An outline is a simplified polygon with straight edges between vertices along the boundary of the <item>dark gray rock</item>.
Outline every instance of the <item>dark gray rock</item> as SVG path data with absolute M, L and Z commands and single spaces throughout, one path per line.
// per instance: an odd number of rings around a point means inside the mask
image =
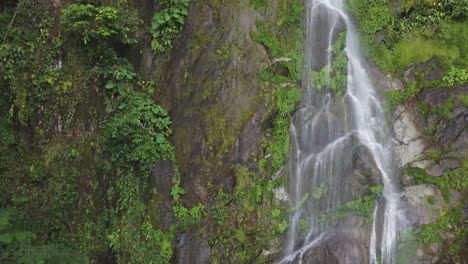
M 191 233 L 185 233 L 178 236 L 176 242 L 175 263 L 180 264 L 187 264 L 200 263 L 207 264 L 212 263 L 211 256 L 211 251 L 209 246 L 207 242 L 203 239 L 194 237 Z

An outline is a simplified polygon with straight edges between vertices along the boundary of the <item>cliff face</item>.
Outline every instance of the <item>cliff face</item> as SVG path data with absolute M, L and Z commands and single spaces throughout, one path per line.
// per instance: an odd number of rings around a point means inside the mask
M 267 68 L 270 62 L 263 47 L 252 40 L 249 34 L 255 30 L 256 11 L 246 2 L 227 3 L 214 3 L 196 2 L 192 4 L 180 41 L 161 67 L 156 66 L 155 79 L 161 79 L 161 92 L 164 104 L 171 113 L 174 123 L 174 132 L 173 141 L 177 150 L 177 159 L 191 191 L 187 195 L 188 199 L 205 203 L 210 201 L 208 186 L 209 182 L 229 192 L 233 190 L 236 180 L 232 168 L 237 164 L 252 165 L 259 154 L 261 135 L 266 126 L 261 120 L 264 113 L 264 103 L 261 98 L 261 82 L 259 78 L 261 71 Z
M 276 122 L 281 100 L 288 101 L 288 95 L 281 95 L 299 82 L 300 77 L 294 76 L 295 64 L 301 64 L 298 58 L 300 34 L 300 18 L 293 21 L 289 16 L 296 16 L 301 8 L 299 2 L 275 1 L 257 6 L 248 1 L 227 2 L 215 1 L 198 1 L 191 3 L 183 31 L 173 50 L 167 55 L 154 57 L 149 68 L 150 62 L 143 66 L 159 84 L 161 104 L 169 111 L 173 121 L 173 135 L 171 139 L 175 147 L 178 166 L 182 177 L 181 186 L 186 190 L 182 202 L 190 207 L 200 202 L 205 205 L 207 214 L 199 227 L 180 234 L 177 241 L 176 261 L 180 263 L 193 263 L 194 258 L 203 263 L 207 261 L 265 261 L 281 252 L 277 238 L 287 226 L 284 220 L 287 216 L 286 211 L 279 212 L 286 204 L 282 196 L 285 181 L 282 170 L 287 149 L 281 149 L 279 155 L 270 152 L 271 143 L 278 129 Z M 262 34 L 272 38 L 279 46 L 272 47 L 254 37 Z M 282 144 L 287 146 L 287 136 L 281 127 Z M 266 76 L 284 78 L 276 81 L 261 76 Z M 282 160 L 280 164 L 271 165 L 276 158 Z M 284 112 L 282 119 L 288 120 L 289 113 Z M 287 123 L 282 124 L 287 133 Z M 273 197 L 276 192 L 280 200 Z M 257 247 L 247 246 L 257 243 Z
M 436 229 L 440 222 L 451 211 L 461 210 L 466 207 L 466 178 L 467 174 L 466 163 L 467 144 L 468 135 L 467 124 L 468 110 L 462 99 L 468 91 L 466 86 L 452 88 L 431 88 L 420 93 L 416 99 L 397 109 L 393 114 L 396 143 L 395 148 L 402 174 L 403 195 L 407 203 L 409 220 L 416 229 L 434 228 L 436 233 L 441 236 L 439 243 L 433 241 L 417 247 L 417 257 L 415 263 L 436 263 L 443 260 L 461 264 L 467 253 L 464 249 L 453 255 L 443 253 L 445 245 L 454 245 L 465 241 L 463 237 L 464 231 L 455 227 Z M 466 212 L 459 211 L 451 220 L 459 219 L 466 219 Z M 438 109 L 446 108 L 449 103 L 450 110 L 443 114 Z
M 261 138 L 270 124 L 262 118 L 267 110 L 262 93 L 262 82 L 258 76 L 273 63 L 268 49 L 253 40 L 249 33 L 257 31 L 255 21 L 267 17 L 275 17 L 279 9 L 275 1 L 269 9 L 255 9 L 247 3 L 227 4 L 218 5 L 199 2 L 192 5 L 180 42 L 173 51 L 169 59 L 165 59 L 163 70 L 155 70 L 155 76 L 160 76 L 165 89 L 162 96 L 174 119 L 174 134 L 173 141 L 177 150 L 178 161 L 184 176 L 184 185 L 190 192 L 185 198 L 188 204 L 199 202 L 212 205 L 215 195 L 211 186 L 216 186 L 226 192 L 233 192 L 241 182 L 235 168 L 241 165 L 258 172 L 257 160 L 261 159 Z M 439 177 L 450 171 L 458 169 L 464 179 L 466 173 L 462 167 L 466 151 L 466 104 L 462 101 L 467 87 L 448 88 L 435 87 L 425 89 L 414 98 L 391 111 L 395 144 L 395 158 L 402 177 L 403 194 L 407 203 L 409 220 L 416 233 L 426 224 L 436 223 L 442 213 L 459 205 L 465 192 L 463 188 L 450 190 L 451 202 L 444 200 L 437 184 L 431 184 L 430 180 L 413 180 L 412 167 L 427 169 L 429 175 Z M 405 85 L 397 78 L 383 73 L 374 63 L 368 63 L 368 69 L 381 93 L 398 90 L 405 90 L 412 83 L 403 78 Z M 409 65 L 405 74 L 424 72 L 426 80 L 437 80 L 442 78 L 444 70 L 430 65 L 437 59 L 431 58 L 429 60 Z M 412 247 L 419 263 L 437 262 L 440 252 L 433 244 L 414 246 L 422 241 L 414 237 Z M 180 244 L 184 251 L 192 247 L 189 241 L 194 240 L 193 244 L 199 247 L 202 242 L 193 238 L 187 238 L 184 234 Z M 458 234 L 458 230 L 442 230 L 443 245 L 450 244 L 450 231 Z M 450 111 L 445 115 L 434 109 L 442 109 L 449 99 Z M 366 233 L 368 225 L 362 224 L 363 228 L 356 236 Z M 452 261 L 460 261 L 461 256 L 450 257 Z M 435 152 L 444 154 L 433 159 Z M 209 239 L 210 235 L 205 234 L 204 239 Z M 363 221 L 358 218 L 350 221 Z M 182 253 L 186 259 L 187 253 Z
M 153 15 L 161 10 L 167 1 L 134 0 L 130 5 L 116 1 L 77 1 L 94 4 L 68 17 L 70 22 L 87 21 L 102 12 L 109 12 L 101 28 L 78 28 L 83 23 L 67 24 L 64 13 L 73 1 L 11 1 L 0 2 L 1 61 L 0 70 L 0 174 L 0 216 L 4 217 L 3 208 L 17 208 L 15 230 L 28 230 L 36 235 L 31 244 L 59 244 L 89 257 L 91 262 L 106 263 L 147 260 L 155 256 L 163 263 L 263 263 L 278 260 L 282 254 L 288 215 L 297 205 L 290 204 L 287 191 L 288 178 L 284 170 L 289 141 L 289 118 L 298 106 L 302 73 L 302 1 L 275 0 L 271 1 L 253 0 L 229 1 L 213 0 L 191 1 L 183 28 L 171 49 L 156 56 L 151 48 Z M 382 61 L 390 56 L 385 52 L 373 58 L 379 66 L 369 61 L 367 68 L 380 92 L 408 96 L 403 100 L 390 98 L 388 118 L 393 124 L 396 162 L 401 171 L 401 186 L 411 226 L 408 235 L 421 234 L 407 240 L 408 260 L 416 255 L 416 263 L 462 263 L 466 257 L 466 227 L 462 226 L 466 213 L 468 122 L 466 78 L 451 84 L 438 82 L 450 75 L 445 56 L 457 57 L 451 62 L 466 59 L 466 51 L 429 53 L 429 58 L 414 57 L 400 51 L 406 42 L 392 47 L 408 61 L 393 61 L 403 67 L 391 72 Z M 415 1 L 372 1 L 387 6 L 388 15 L 409 17 L 417 9 Z M 342 221 L 339 227 L 345 229 L 348 225 L 361 225 L 349 235 L 365 246 L 369 227 L 362 217 L 354 216 Z M 373 165 L 363 162 L 353 175 L 358 188 L 367 190 L 366 174 L 378 183 Z M 446 47 L 460 46 L 466 33 L 458 20 L 448 26 Z M 373 32 L 362 19 L 358 17 L 364 35 L 371 31 L 371 40 L 380 43 L 397 38 L 383 26 Z M 338 240 L 335 249 L 319 249 L 321 256 L 342 251 Z M 172 121 L 169 129 L 166 114 L 155 103 L 166 109 Z M 157 151 L 140 147 L 145 146 L 156 146 Z M 391 25 L 382 15 L 382 24 Z M 449 8 L 457 10 L 456 0 Z M 328 261 L 341 258 L 329 255 Z M 413 89 L 424 82 L 425 88 Z
M 230 2 L 224 3 L 217 1 L 199 1 L 192 2 L 181 37 L 175 48 L 167 58 L 157 58 L 153 68 L 153 78 L 161 80 L 161 95 L 163 104 L 171 113 L 174 133 L 172 138 L 176 151 L 177 161 L 182 177 L 182 185 L 186 192 L 182 201 L 188 205 L 203 203 L 209 211 L 214 212 L 217 207 L 224 206 L 233 211 L 228 218 L 247 217 L 251 223 L 262 221 L 255 216 L 234 215 L 235 208 L 240 206 L 230 201 L 217 201 L 218 193 L 233 195 L 237 186 L 244 184 L 241 173 L 258 173 L 258 158 L 261 154 L 261 141 L 267 126 L 265 102 L 262 96 L 262 84 L 259 76 L 270 64 L 266 51 L 262 46 L 251 39 L 250 32 L 255 31 L 255 19 L 260 15 L 245 1 Z M 237 220 L 226 219 L 219 223 L 226 226 L 220 226 L 209 216 L 202 224 L 202 230 L 195 230 L 179 235 L 177 244 L 176 259 L 178 263 L 192 263 L 197 259 L 199 264 L 228 258 L 234 260 L 239 252 L 239 245 L 243 243 L 235 239 L 230 246 L 225 242 L 233 239 L 223 237 L 224 232 L 218 229 L 225 228 L 228 236 L 234 235 L 231 225 L 245 225 Z M 253 233 L 246 236 L 260 234 Z

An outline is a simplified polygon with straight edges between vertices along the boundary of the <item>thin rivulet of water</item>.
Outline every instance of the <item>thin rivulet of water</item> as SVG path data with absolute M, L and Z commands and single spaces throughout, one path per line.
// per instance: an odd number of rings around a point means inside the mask
M 308 251 L 323 244 L 331 235 L 336 235 L 335 222 L 323 217 L 331 213 L 334 209 L 355 198 L 349 184 L 354 168 L 352 157 L 357 148 L 365 149 L 367 156 L 377 168 L 384 188 L 374 208 L 371 234 L 368 243 L 368 251 L 360 254 L 368 254 L 367 260 L 371 263 L 395 263 L 398 234 L 404 226 L 404 215 L 401 206 L 399 191 L 393 180 L 393 172 L 391 142 L 381 103 L 362 64 L 363 60 L 359 50 L 359 41 L 357 31 L 348 15 L 342 0 L 306 0 L 306 35 L 304 59 L 306 67 L 303 78 L 304 94 L 301 107 L 294 116 L 291 126 L 291 146 L 289 168 L 291 197 L 297 210 L 290 215 L 288 238 L 282 263 L 297 262 L 302 263 Z M 342 96 L 335 96 L 330 90 L 333 55 L 332 50 L 333 43 L 341 31 L 346 31 L 347 82 L 346 93 Z M 309 82 L 312 71 L 318 71 L 325 65 L 328 69 L 327 88 L 320 94 Z

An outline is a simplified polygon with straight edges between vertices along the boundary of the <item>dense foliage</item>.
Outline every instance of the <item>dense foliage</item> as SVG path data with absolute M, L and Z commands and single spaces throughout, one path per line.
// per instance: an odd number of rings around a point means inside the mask
M 171 227 L 162 226 L 157 222 L 158 215 L 150 215 L 151 201 L 144 199 L 151 193 L 158 198 L 157 187 L 150 183 L 150 177 L 159 161 L 168 160 L 175 163 L 174 149 L 168 140 L 171 134 L 171 122 L 167 113 L 153 98 L 156 89 L 153 81 L 144 79 L 136 72 L 128 59 L 119 52 L 120 48 L 137 42 L 136 32 L 141 21 L 134 6 L 125 1 L 78 1 L 56 6 L 49 1 L 20 0 L 1 4 L 0 23 L 2 38 L 0 45 L 0 95 L 0 175 L 0 245 L 2 254 L 0 262 L 13 263 L 83 263 L 109 260 L 121 263 L 146 263 L 153 258 L 155 263 L 168 263 L 171 258 L 175 234 L 186 229 L 186 221 L 195 222 L 189 217 L 179 217 L 181 211 L 200 218 L 202 205 L 191 209 L 185 208 L 178 198 L 174 200 L 174 218 L 181 223 Z
M 70 251 L 69 249 L 56 245 L 51 244 L 43 245 L 33 242 L 35 235 L 28 231 L 18 230 L 15 226 L 15 217 L 18 213 L 13 208 L 2 208 L 0 211 L 0 246 L 1 250 L 0 259 L 0 263 L 56 263 L 87 263 L 88 261 L 87 257 L 79 255 Z

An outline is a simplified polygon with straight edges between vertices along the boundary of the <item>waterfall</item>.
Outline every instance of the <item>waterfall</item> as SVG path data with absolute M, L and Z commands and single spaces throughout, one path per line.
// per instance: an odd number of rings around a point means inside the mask
M 363 65 L 363 58 L 360 53 L 358 33 L 341 0 L 306 0 L 305 50 L 304 54 L 305 68 L 303 76 L 303 97 L 300 108 L 293 117 L 290 130 L 291 140 L 289 163 L 290 190 L 294 211 L 290 213 L 289 228 L 283 263 L 395 263 L 398 235 L 406 225 L 402 208 L 398 186 L 394 181 L 392 158 L 391 138 L 384 116 L 384 109 Z M 375 201 L 374 211 L 370 212 L 371 222 L 364 224 L 346 217 L 339 219 L 335 213 L 346 203 L 368 192 L 369 184 L 361 184 L 363 164 L 367 164 L 372 175 L 367 177 L 375 184 L 383 184 L 383 190 Z M 346 61 L 342 74 L 337 64 Z M 340 37 L 343 43 L 342 51 L 345 55 L 340 57 Z

